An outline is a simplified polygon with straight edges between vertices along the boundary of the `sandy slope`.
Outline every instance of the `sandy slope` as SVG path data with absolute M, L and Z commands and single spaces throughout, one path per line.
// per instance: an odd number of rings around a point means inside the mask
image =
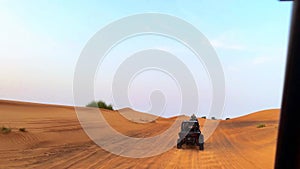
M 0 101 L 0 126 L 8 126 L 13 129 L 11 133 L 7 134 L 0 134 L 0 168 L 227 168 L 231 169 L 235 168 L 239 169 L 244 168 L 262 168 L 264 169 L 273 168 L 279 114 L 279 110 L 268 110 L 221 122 L 214 134 L 207 141 L 205 145 L 206 151 L 200 152 L 197 148 L 187 147 L 179 150 L 174 148 L 160 155 L 147 158 L 130 158 L 118 156 L 107 152 L 92 142 L 82 129 L 78 121 L 73 107 L 36 104 L 6 101 Z M 134 112 L 132 116 L 126 108 L 127 118 L 134 118 L 134 123 L 115 112 L 103 110 L 103 115 L 116 130 L 125 135 L 136 137 L 146 137 L 158 135 L 171 126 L 175 118 L 166 119 L 162 118 L 158 118 L 154 122 L 144 123 L 156 118 L 156 117 Z M 29 131 L 24 133 L 17 131 L 19 127 L 24 127 Z M 256 126 L 261 123 L 266 124 L 265 128 L 257 128 Z M 174 140 L 166 138 L 166 142 L 174 142 Z M 202 118 L 201 123 L 205 123 Z M 90 111 L 87 107 L 86 112 Z M 140 120 L 142 123 L 136 123 Z

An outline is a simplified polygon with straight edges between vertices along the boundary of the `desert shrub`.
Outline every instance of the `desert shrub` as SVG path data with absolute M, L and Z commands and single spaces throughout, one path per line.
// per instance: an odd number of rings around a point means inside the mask
M 230 120 L 230 118 L 226 118 L 225 120 Z
M 211 117 L 212 120 L 216 120 L 216 118 L 215 117 Z
M 107 105 L 104 101 L 100 101 L 96 102 L 97 101 L 93 101 L 91 102 L 85 106 L 88 107 L 96 107 L 110 110 L 114 110 L 113 109 L 112 105 Z
M 267 126 L 264 124 L 259 124 L 258 123 L 257 128 L 262 128 Z
M 112 105 L 109 105 L 105 107 L 105 109 L 112 110 L 113 110 L 113 109 Z M 100 106 L 100 108 L 101 108 L 101 107 Z
M 22 132 L 26 132 L 26 128 L 19 128 L 19 131 Z
M 206 116 L 202 116 L 201 118 L 206 119 Z
M 90 102 L 90 103 L 85 106 L 87 107 L 98 107 L 98 105 L 96 101 L 94 101 Z
M 6 134 L 11 132 L 11 128 L 7 127 L 3 127 L 5 126 L 1 127 L 1 133 L 2 133 Z

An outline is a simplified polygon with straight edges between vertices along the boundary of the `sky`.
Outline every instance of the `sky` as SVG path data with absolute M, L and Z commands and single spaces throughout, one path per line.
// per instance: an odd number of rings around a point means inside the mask
M 64 1 L 56 0 L 26 0 L 0 0 L 0 70 L 0 99 L 18 100 L 45 103 L 69 105 L 73 105 L 73 79 L 77 61 L 85 45 L 94 34 L 105 26 L 117 20 L 130 15 L 145 13 L 159 13 L 171 15 L 182 19 L 196 27 L 208 39 L 215 50 L 222 65 L 225 77 L 226 89 L 226 99 L 223 117 L 236 117 L 260 110 L 280 107 L 284 76 L 286 55 L 288 43 L 292 4 L 291 2 L 280 2 L 276 0 L 253 1 L 235 0 L 212 0 L 208 1 L 200 0 L 158 0 L 98 1 L 68 0 Z M 195 60 L 193 53 L 179 43 L 166 37 L 145 35 L 131 38 L 121 43 L 108 53 L 102 63 L 95 78 L 95 99 L 103 100 L 109 103 L 113 103 L 112 95 L 109 89 L 115 72 L 122 61 L 131 54 L 144 49 L 153 48 L 165 50 L 171 52 L 184 62 L 194 74 L 198 89 L 200 110 L 199 116 L 205 115 L 209 113 L 212 96 L 210 80 L 204 66 Z M 164 73 L 153 70 L 140 73 L 130 84 L 128 94 L 132 105 L 128 106 L 137 110 L 146 111 L 150 109 L 149 92 L 158 89 L 164 91 L 168 102 L 163 116 L 171 116 L 180 114 L 178 103 L 180 99 L 180 91 L 173 80 Z

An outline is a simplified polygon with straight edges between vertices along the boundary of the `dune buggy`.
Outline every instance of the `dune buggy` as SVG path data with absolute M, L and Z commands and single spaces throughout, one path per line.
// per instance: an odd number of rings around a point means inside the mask
M 183 121 L 181 125 L 181 130 L 178 135 L 179 135 L 179 139 L 177 141 L 177 148 L 179 149 L 183 147 L 181 146 L 185 144 L 188 145 L 195 145 L 199 146 L 199 150 L 204 150 L 204 137 L 200 130 L 200 126 L 198 120 L 190 119 L 192 120 L 187 121 Z

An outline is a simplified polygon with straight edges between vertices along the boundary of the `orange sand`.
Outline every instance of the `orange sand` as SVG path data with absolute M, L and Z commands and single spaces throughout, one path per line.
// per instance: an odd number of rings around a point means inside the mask
M 205 143 L 205 151 L 200 151 L 196 148 L 192 148 L 176 149 L 174 144 L 174 148 L 158 156 L 146 158 L 128 158 L 115 155 L 105 151 L 91 141 L 82 129 L 79 123 L 73 107 L 38 104 L 0 100 L 0 126 L 7 126 L 12 128 L 12 132 L 8 134 L 4 134 L 0 133 L 0 168 L 85 168 L 185 168 L 222 168 L 235 169 L 250 168 L 248 169 L 260 168 L 264 169 L 273 168 L 274 164 L 279 113 L 279 109 L 267 110 L 228 120 L 222 120 L 214 133 Z M 114 128 L 125 135 L 137 137 L 147 137 L 156 135 L 163 132 L 171 125 L 175 118 L 159 118 L 152 122 L 147 122 L 153 120 L 154 116 L 136 112 L 126 109 L 127 117 L 132 117 L 134 122 L 126 119 L 118 113 L 107 110 L 102 111 L 105 117 Z M 259 123 L 266 124 L 265 128 L 256 128 Z M 24 126 L 28 132 L 21 132 L 17 130 Z M 201 125 L 204 123 L 204 119 L 200 119 Z M 144 123 L 136 123 L 140 121 Z

